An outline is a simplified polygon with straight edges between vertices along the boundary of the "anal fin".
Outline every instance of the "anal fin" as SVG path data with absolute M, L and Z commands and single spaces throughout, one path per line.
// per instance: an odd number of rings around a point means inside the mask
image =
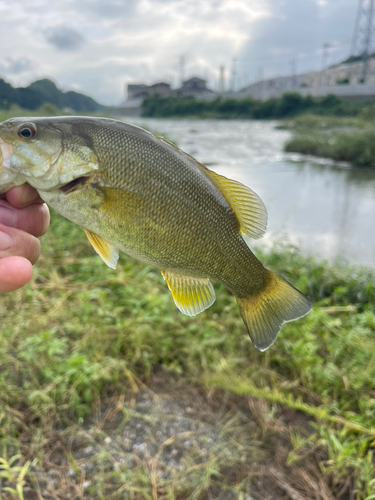
M 86 229 L 84 229 L 85 234 L 95 250 L 105 263 L 111 268 L 116 269 L 117 261 L 119 257 L 119 253 L 117 249 L 102 238 L 98 235 Z
M 215 300 L 215 292 L 213 287 L 208 278 L 197 278 L 180 275 L 167 271 L 161 272 L 168 285 L 175 303 L 179 310 L 183 313 L 190 316 L 195 316 L 212 305 Z

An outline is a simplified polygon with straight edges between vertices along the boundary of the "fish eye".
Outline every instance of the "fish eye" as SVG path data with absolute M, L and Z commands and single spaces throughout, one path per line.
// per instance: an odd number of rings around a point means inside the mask
M 30 139 L 34 137 L 36 133 L 36 128 L 34 124 L 28 123 L 21 125 L 21 126 L 18 131 L 18 135 L 23 138 L 28 139 Z

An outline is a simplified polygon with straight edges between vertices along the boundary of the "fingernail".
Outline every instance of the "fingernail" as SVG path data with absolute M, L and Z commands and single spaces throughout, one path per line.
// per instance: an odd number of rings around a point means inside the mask
M 0 207 L 0 223 L 10 227 L 14 227 L 15 225 L 16 219 L 16 215 L 14 211 L 5 207 L 1 206 Z
M 0 251 L 3 251 L 8 249 L 13 245 L 13 241 L 12 237 L 8 234 L 3 232 L 0 232 Z

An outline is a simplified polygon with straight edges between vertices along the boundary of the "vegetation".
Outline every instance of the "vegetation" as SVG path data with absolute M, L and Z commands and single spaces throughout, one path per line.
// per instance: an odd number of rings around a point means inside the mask
M 308 96 L 304 97 L 296 92 L 285 93 L 280 99 L 271 98 L 265 101 L 256 101 L 250 97 L 244 99 L 222 98 L 217 98 L 211 101 L 198 100 L 193 97 L 166 97 L 154 96 L 146 98 L 143 103 L 142 114 L 146 117 L 165 117 L 176 116 L 208 118 L 240 118 L 263 119 L 277 119 L 295 116 L 305 113 L 312 113 L 324 116 L 358 116 L 365 109 L 370 107 L 374 113 L 375 106 L 368 103 L 354 103 L 343 101 L 331 94 L 319 99 Z
M 73 91 L 63 92 L 56 87 L 55 83 L 47 79 L 42 79 L 32 83 L 27 87 L 14 88 L 2 79 L 0 79 L 0 109 L 7 110 L 13 105 L 19 106 L 21 108 L 32 111 L 36 110 L 47 103 L 54 106 L 59 109 L 68 108 L 72 109 L 76 112 L 97 112 L 102 111 L 106 108 L 99 104 L 91 98 L 82 94 Z
M 211 308 L 193 319 L 179 313 L 159 272 L 123 255 L 116 271 L 107 268 L 96 254 L 80 229 L 53 212 L 51 229 L 42 239 L 42 255 L 37 264 L 32 285 L 0 297 L 0 498 L 5 500 L 86 498 L 97 499 L 170 500 L 224 498 L 280 498 L 314 500 L 375 500 L 375 271 L 328 263 L 302 256 L 294 246 L 275 245 L 271 251 L 256 250 L 263 263 L 281 274 L 311 298 L 315 308 L 306 318 L 284 325 L 275 346 L 263 354 L 254 349 L 246 333 L 234 298 L 222 285 L 215 285 L 217 300 Z M 372 109 L 364 107 L 359 114 L 343 118 L 332 116 L 299 116 L 284 123 L 284 127 L 328 135 L 353 129 L 368 134 L 372 133 Z M 53 115 L 59 111 L 50 104 L 29 114 Z M 14 113 L 24 115 L 27 111 L 13 109 L 0 116 L 1 121 Z M 174 395 L 171 405 L 163 412 L 168 392 Z
M 159 272 L 123 255 L 117 272 L 106 267 L 96 255 L 81 230 L 53 212 L 51 231 L 42 238 L 42 256 L 37 265 L 32 285 L 1 297 L 0 367 L 0 497 L 5 498 L 34 498 L 31 492 L 43 492 L 43 498 L 128 498 L 139 499 L 216 498 L 221 490 L 245 499 L 245 493 L 255 494 L 263 476 L 279 487 L 273 498 L 297 498 L 298 490 L 304 499 L 375 499 L 375 464 L 372 456 L 375 442 L 375 272 L 367 270 L 334 265 L 301 256 L 294 247 L 275 246 L 271 252 L 257 251 L 262 261 L 288 279 L 313 300 L 315 309 L 306 318 L 285 325 L 275 345 L 265 353 L 256 352 L 247 336 L 233 296 L 221 285 L 216 285 L 217 300 L 211 308 L 193 319 L 179 313 Z M 127 429 L 134 423 L 135 434 L 142 433 L 147 425 L 154 441 L 171 418 L 137 408 L 138 395 L 155 388 L 154 380 L 164 372 L 164 390 L 182 394 L 188 386 L 195 393 L 182 421 L 196 426 L 196 431 L 173 432 L 153 456 L 125 447 Z M 215 406 L 216 425 L 208 428 L 206 407 L 202 404 L 201 413 L 190 414 L 201 394 Z M 190 446 L 179 466 L 164 465 L 164 452 L 178 455 L 184 446 Z
M 357 167 L 375 167 L 375 127 L 374 114 L 375 108 L 367 107 L 362 110 L 358 117 L 346 117 L 341 118 L 335 117 L 322 117 L 311 115 L 304 115 L 286 122 L 280 126 L 293 130 L 293 137 L 285 144 L 285 150 L 310 155 L 329 158 L 336 161 L 346 161 Z
M 310 96 L 304 97 L 297 93 L 286 93 L 279 99 L 270 99 L 262 102 L 256 101 L 251 98 L 241 99 L 228 99 L 218 98 L 212 101 L 200 101 L 191 96 L 182 98 L 153 96 L 146 99 L 143 104 L 143 116 L 160 117 L 180 116 L 188 117 L 215 118 L 285 119 L 279 127 L 292 129 L 294 135 L 286 144 L 285 149 L 287 151 L 329 158 L 336 161 L 346 161 L 358 167 L 375 166 L 375 104 L 370 102 L 366 103 L 358 103 L 342 101 L 332 94 L 320 99 L 315 99 Z M 341 84 L 348 83 L 342 79 Z
M 350 82 L 349 78 L 345 77 L 346 78 L 338 79 L 336 83 L 339 85 L 344 84 L 349 84 Z

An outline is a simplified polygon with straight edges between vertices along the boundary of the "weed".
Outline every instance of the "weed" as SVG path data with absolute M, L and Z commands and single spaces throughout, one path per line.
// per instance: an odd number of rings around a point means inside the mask
M 11 493 L 13 497 L 19 500 L 24 500 L 23 486 L 25 485 L 25 477 L 28 472 L 30 465 L 30 461 L 28 461 L 22 466 L 17 465 L 17 462 L 22 458 L 21 455 L 15 455 L 8 460 L 0 457 L 0 495 L 2 491 L 3 492 Z M 9 486 L 2 486 L 3 481 Z

